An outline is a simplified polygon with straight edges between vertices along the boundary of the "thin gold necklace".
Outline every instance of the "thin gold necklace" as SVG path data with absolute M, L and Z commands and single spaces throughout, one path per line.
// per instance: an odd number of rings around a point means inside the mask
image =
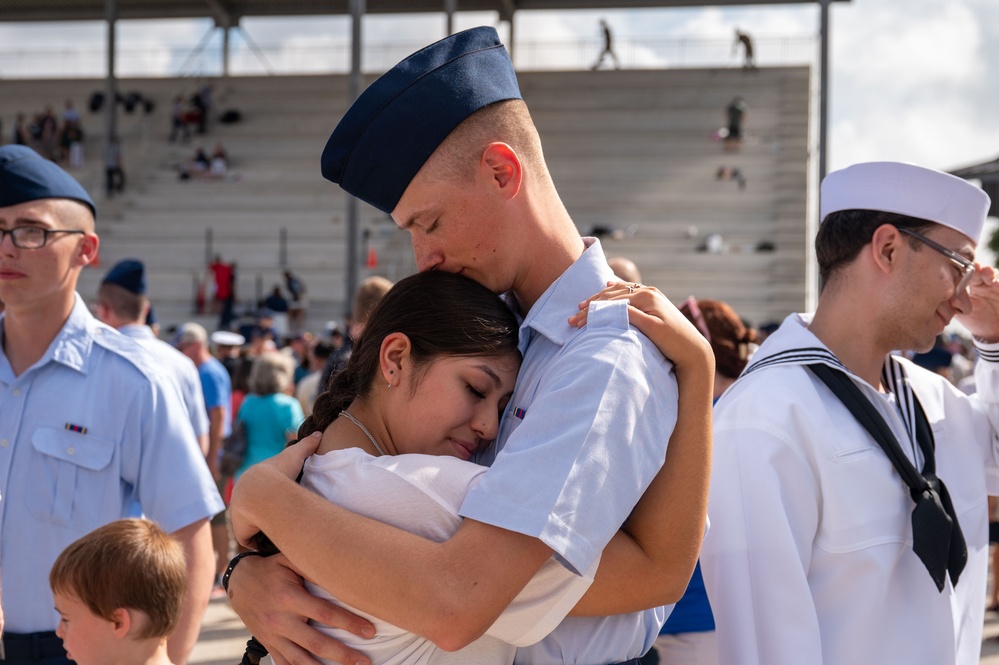
M 367 428 L 351 414 L 346 410 L 342 410 L 339 415 L 344 416 L 361 430 L 368 438 L 380 455 L 387 455 Z

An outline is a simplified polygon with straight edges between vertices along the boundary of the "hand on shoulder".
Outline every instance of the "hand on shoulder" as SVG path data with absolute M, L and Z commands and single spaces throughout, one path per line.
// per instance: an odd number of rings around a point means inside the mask
M 669 300 L 659 289 L 650 286 L 620 282 L 610 282 L 606 288 L 579 304 L 579 311 L 568 319 L 570 325 L 580 328 L 586 324 L 589 303 L 600 300 L 628 300 L 629 321 L 652 341 L 674 365 L 678 371 L 691 367 L 707 368 L 713 375 L 714 359 L 710 344 L 696 328 Z

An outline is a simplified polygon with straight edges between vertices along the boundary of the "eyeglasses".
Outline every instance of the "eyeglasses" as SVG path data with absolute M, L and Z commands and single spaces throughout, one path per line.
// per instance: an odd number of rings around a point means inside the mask
M 968 288 L 971 279 L 976 271 L 974 262 L 954 251 L 918 233 L 906 228 L 900 228 L 896 227 L 899 231 L 916 239 L 948 258 L 958 269 L 960 274 L 960 278 L 955 289 L 955 293 L 961 293 Z
M 24 226 L 6 230 L 0 228 L 0 243 L 2 243 L 4 236 L 10 235 L 14 246 L 21 249 L 38 249 L 42 248 L 46 245 L 51 234 L 85 234 L 86 232 L 82 230 L 70 229 L 47 229 L 39 227 L 29 226 Z

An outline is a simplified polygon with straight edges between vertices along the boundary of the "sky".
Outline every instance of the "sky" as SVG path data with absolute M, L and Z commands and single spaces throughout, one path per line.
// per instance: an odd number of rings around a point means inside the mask
M 909 161 L 947 170 L 999 157 L 999 72 L 999 2 L 992 0 L 855 0 L 832 3 L 831 18 L 829 137 L 829 170 L 860 161 L 885 159 Z M 731 40 L 736 26 L 758 38 L 816 36 L 818 34 L 818 5 L 798 5 L 607 11 L 517 12 L 516 41 L 599 39 L 598 22 L 603 17 L 610 25 L 617 40 L 680 37 Z M 178 54 L 188 53 L 211 29 L 208 21 L 127 21 L 118 24 L 118 43 L 125 48 L 141 45 L 150 49 L 150 59 L 175 68 Z M 344 17 L 286 19 L 244 19 L 242 27 L 254 42 L 263 46 L 346 45 L 350 22 Z M 3 55 L 19 49 L 65 51 L 84 46 L 97 50 L 104 41 L 104 25 L 97 23 L 68 25 L 50 24 L 0 24 L 0 72 L 3 76 Z M 374 16 L 364 19 L 364 39 L 371 44 L 398 42 L 416 45 L 443 37 L 443 14 L 395 17 Z M 481 24 L 497 25 L 505 38 L 507 30 L 493 13 L 458 13 L 455 23 L 459 29 Z M 186 46 L 156 53 L 155 44 Z

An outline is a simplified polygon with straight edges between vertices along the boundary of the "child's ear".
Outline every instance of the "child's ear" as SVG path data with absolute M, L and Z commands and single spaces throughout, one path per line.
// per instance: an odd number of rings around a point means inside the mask
M 127 636 L 133 624 L 133 618 L 130 612 L 125 608 L 119 608 L 113 611 L 111 619 L 114 633 L 117 638 L 121 639 Z

